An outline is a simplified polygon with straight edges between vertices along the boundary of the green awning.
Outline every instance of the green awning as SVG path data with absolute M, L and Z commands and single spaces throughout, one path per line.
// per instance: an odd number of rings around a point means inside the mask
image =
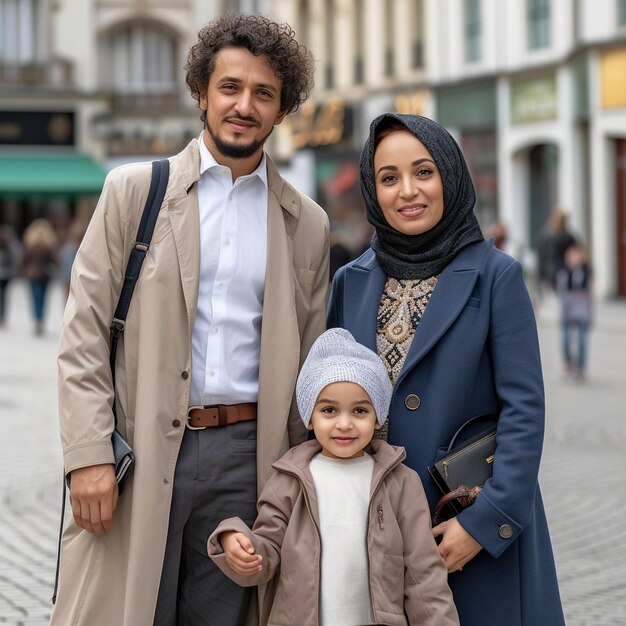
M 107 171 L 89 156 L 85 155 L 66 153 L 57 154 L 51 153 L 42 154 L 24 153 L 0 153 L 0 197 L 28 197 L 53 196 L 60 197 L 90 195 L 97 195 L 101 192 Z

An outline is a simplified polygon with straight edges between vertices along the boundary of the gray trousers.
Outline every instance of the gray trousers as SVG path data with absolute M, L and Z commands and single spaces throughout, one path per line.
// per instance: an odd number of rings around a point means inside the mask
M 253 589 L 240 587 L 225 576 L 212 562 L 207 555 L 207 541 L 210 534 L 224 518 L 237 516 L 251 526 L 257 516 L 256 453 L 256 421 L 248 421 L 222 427 L 193 430 L 186 429 L 176 466 L 167 542 L 155 615 L 154 626 L 240 626 L 244 624 Z

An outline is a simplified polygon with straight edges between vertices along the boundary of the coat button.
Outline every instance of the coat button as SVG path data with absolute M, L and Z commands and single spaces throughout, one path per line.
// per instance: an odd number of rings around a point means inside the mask
M 181 374 L 181 376 L 183 380 L 187 380 L 189 377 L 189 372 L 187 371 L 183 371 Z
M 421 403 L 419 396 L 415 394 L 410 394 L 406 396 L 404 403 L 406 408 L 413 411 L 418 409 Z
M 510 524 L 502 524 L 499 528 L 498 532 L 499 532 L 500 537 L 504 539 L 510 539 L 513 535 L 513 530 Z
M 172 422 L 172 426 L 176 428 L 180 427 L 181 423 L 181 420 L 177 419 L 174 419 Z

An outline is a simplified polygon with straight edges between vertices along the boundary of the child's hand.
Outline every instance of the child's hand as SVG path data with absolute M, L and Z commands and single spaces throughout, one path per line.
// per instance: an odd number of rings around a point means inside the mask
M 232 531 L 225 531 L 219 535 L 219 540 L 225 553 L 226 561 L 233 570 L 239 574 L 248 576 L 262 570 L 262 556 L 254 554 L 254 547 L 252 543 L 244 533 Z

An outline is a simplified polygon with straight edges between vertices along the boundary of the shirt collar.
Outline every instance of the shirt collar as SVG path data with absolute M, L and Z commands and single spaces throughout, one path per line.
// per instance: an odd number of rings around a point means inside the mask
M 203 139 L 203 134 L 202 132 L 198 138 L 198 142 L 200 154 L 200 175 L 202 176 L 205 171 L 215 168 L 223 168 L 230 169 L 225 166 L 218 163 L 207 147 Z M 266 188 L 268 186 L 267 171 L 267 163 L 266 154 L 263 150 L 262 158 L 257 168 L 248 175 L 239 178 L 242 179 L 247 179 L 257 176 Z

